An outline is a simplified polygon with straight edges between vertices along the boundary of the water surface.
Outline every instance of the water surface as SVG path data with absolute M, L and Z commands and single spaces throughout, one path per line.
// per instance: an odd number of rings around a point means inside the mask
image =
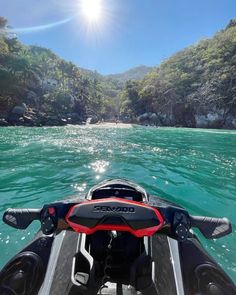
M 130 128 L 66 126 L 62 127 L 32 128 L 16 127 L 0 128 L 0 216 L 9 207 L 23 208 L 30 207 L 40 207 L 45 203 L 63 199 L 70 195 L 83 194 L 93 185 L 107 178 L 122 177 L 135 181 L 152 193 L 178 203 L 188 209 L 191 214 L 228 217 L 232 221 L 233 227 L 233 234 L 218 240 L 209 241 L 201 240 L 206 248 L 223 267 L 236 283 L 236 136 L 236 131 L 166 128 L 148 128 L 135 126 Z M 24 231 L 15 230 L 0 222 L 0 267 L 15 253 L 32 238 L 38 227 L 37 222 Z

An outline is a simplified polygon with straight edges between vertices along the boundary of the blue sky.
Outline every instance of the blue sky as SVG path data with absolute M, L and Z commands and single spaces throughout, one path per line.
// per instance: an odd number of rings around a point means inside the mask
M 106 74 L 122 72 L 137 65 L 143 64 L 151 66 L 160 64 L 161 61 L 189 45 L 196 43 L 201 39 L 211 37 L 218 31 L 226 26 L 229 20 L 236 17 L 236 0 L 130 0 L 100 0 L 102 4 L 102 13 L 99 22 L 91 25 L 81 11 L 80 0 L 0 0 L 0 15 L 6 17 L 13 28 L 18 29 L 18 37 L 23 43 L 43 46 L 49 48 L 64 59 L 69 60 L 82 67 L 94 70 Z

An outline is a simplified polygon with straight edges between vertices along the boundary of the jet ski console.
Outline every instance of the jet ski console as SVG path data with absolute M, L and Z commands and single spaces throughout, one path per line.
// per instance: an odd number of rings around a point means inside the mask
M 33 241 L 10 261 L 0 272 L 0 295 L 33 295 L 68 294 L 73 295 L 80 294 L 84 295 L 101 294 L 135 294 L 160 295 L 164 294 L 175 295 L 236 295 L 236 289 L 232 281 L 217 264 L 203 249 L 196 236 L 189 230 L 193 227 L 197 227 L 208 240 L 223 237 L 232 231 L 230 223 L 226 218 L 211 218 L 190 216 L 184 208 L 157 197 L 149 196 L 143 188 L 130 182 L 122 180 L 111 180 L 98 185 L 90 189 L 84 200 L 80 201 L 69 200 L 45 205 L 42 209 L 9 209 L 4 213 L 3 220 L 6 224 L 18 229 L 26 229 L 33 220 L 39 220 L 41 224 L 41 230 Z M 115 283 L 115 291 L 110 291 Z

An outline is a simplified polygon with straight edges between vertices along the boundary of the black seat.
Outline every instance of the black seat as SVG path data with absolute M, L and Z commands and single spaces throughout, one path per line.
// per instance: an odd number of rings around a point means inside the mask
M 15 295 L 19 294 L 22 295 L 26 295 L 37 294 L 38 290 L 40 286 L 40 279 L 43 275 L 43 268 L 42 259 L 35 253 L 26 251 L 21 253 L 20 253 L 13 258 L 3 269 L 0 273 L 0 294 L 9 295 Z

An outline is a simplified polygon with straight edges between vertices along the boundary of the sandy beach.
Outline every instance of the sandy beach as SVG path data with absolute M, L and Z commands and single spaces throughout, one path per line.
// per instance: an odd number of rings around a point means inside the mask
M 123 123 L 118 123 L 102 122 L 104 123 L 93 124 L 89 124 L 86 126 L 101 127 L 116 128 L 132 128 L 133 126 L 133 124 Z

